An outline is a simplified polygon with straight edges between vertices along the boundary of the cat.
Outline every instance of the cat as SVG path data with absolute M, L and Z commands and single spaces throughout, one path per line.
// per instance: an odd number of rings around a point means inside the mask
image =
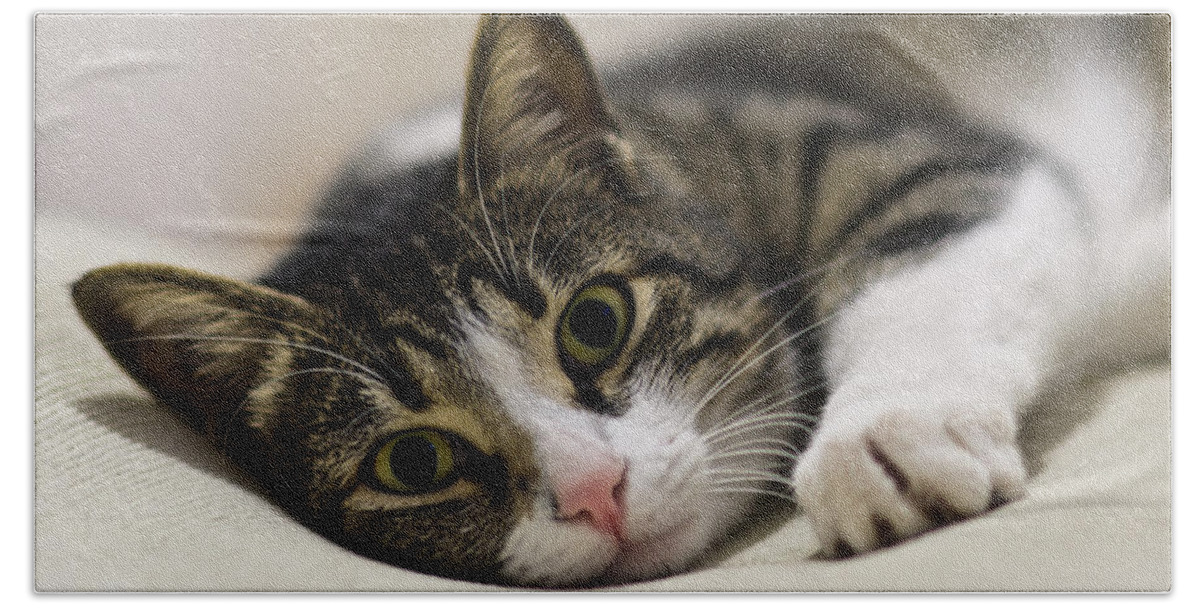
M 961 113 L 930 75 L 884 39 L 831 18 L 760 17 L 754 29 L 598 76 L 573 30 L 561 16 L 483 16 L 470 61 L 458 148 L 389 173 L 348 169 L 302 242 L 255 284 L 154 264 L 120 264 L 91 271 L 72 287 L 77 310 L 116 361 L 157 399 L 173 408 L 305 526 L 360 554 L 425 573 L 502 584 L 559 587 L 621 583 L 686 571 L 738 537 L 748 520 L 798 504 L 829 556 L 870 551 L 1021 497 L 1027 474 L 1016 442 L 1020 412 L 1049 379 L 1075 369 L 1071 354 L 1098 344 L 1079 337 L 1161 331 L 1170 266 L 1152 246 L 1165 240 L 1163 213 L 1119 241 L 1099 235 L 1068 169 L 1037 146 Z

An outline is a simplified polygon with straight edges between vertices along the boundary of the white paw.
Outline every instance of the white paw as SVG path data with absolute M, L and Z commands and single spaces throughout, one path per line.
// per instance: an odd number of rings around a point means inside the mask
M 977 514 L 1024 494 L 1025 469 L 1016 445 L 1016 421 L 1011 408 L 993 408 L 941 406 L 883 407 L 844 404 L 839 408 L 831 401 L 838 413 L 826 420 L 795 469 L 793 479 L 799 502 L 815 528 L 824 551 L 831 556 L 843 556 L 885 546 L 937 526 Z

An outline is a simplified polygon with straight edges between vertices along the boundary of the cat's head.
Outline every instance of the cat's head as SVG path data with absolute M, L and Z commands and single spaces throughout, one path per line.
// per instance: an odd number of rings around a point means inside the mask
M 307 285 L 307 299 L 254 285 L 163 266 L 119 265 L 90 272 L 73 288 L 77 308 L 117 361 L 158 399 L 173 406 L 305 524 L 357 552 L 417 570 L 462 578 L 540 585 L 566 585 L 639 579 L 683 570 L 727 538 L 765 496 L 784 495 L 796 432 L 806 424 L 794 409 L 805 388 L 793 383 L 794 363 L 780 314 L 766 306 L 720 225 L 704 215 L 705 204 L 662 159 L 647 158 L 612 116 L 576 36 L 558 18 L 488 18 L 481 25 L 469 73 L 459 160 L 457 200 L 431 201 L 395 239 L 346 254 L 373 268 L 371 276 L 344 277 L 338 286 Z

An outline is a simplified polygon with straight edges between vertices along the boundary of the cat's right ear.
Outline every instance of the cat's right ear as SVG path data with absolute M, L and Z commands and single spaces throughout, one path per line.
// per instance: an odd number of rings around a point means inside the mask
M 627 189 L 627 167 L 622 168 L 622 148 L 616 125 L 586 54 L 575 33 L 561 17 L 543 15 L 507 16 L 484 16 L 480 24 L 468 74 L 459 165 L 459 187 L 465 200 L 492 195 L 497 190 L 526 188 L 575 189 L 584 194 L 600 188 Z
M 314 339 L 322 315 L 304 300 L 259 286 L 163 265 L 123 264 L 92 270 L 74 284 L 72 294 L 78 312 L 115 360 L 156 398 L 176 409 L 196 428 L 218 437 L 228 436 L 227 424 L 252 424 L 237 410 L 245 404 L 249 393 L 271 376 L 286 372 L 287 363 L 296 355 L 295 349 Z

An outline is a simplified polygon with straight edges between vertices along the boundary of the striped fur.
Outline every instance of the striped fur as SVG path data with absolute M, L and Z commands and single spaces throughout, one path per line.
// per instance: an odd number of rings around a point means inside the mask
M 299 520 L 353 550 L 397 565 L 446 576 L 529 585 L 587 585 L 660 576 L 700 565 L 766 513 L 786 512 L 795 492 L 829 551 L 864 551 L 1019 495 L 1024 470 L 1010 461 L 1018 404 L 1038 383 L 1058 311 L 1072 310 L 1068 293 L 1035 291 L 1010 300 L 1003 290 L 1052 281 L 1052 269 L 1006 258 L 1021 234 L 1064 235 L 1051 257 L 1071 268 L 1088 253 L 1069 233 L 1081 214 L 1067 180 L 1030 145 L 959 115 L 931 77 L 881 39 L 838 20 L 765 17 L 741 38 L 692 47 L 598 78 L 566 22 L 552 17 L 485 17 L 481 24 L 468 78 L 458 155 L 427 158 L 398 172 L 349 169 L 303 243 L 254 286 L 160 266 L 124 265 L 93 271 L 74 287 L 78 309 L 118 362 L 158 398 L 178 409 Z M 628 334 L 600 368 L 586 367 L 566 354 L 559 334 L 577 293 L 596 283 L 616 285 L 629 307 Z M 456 478 L 427 492 L 397 493 L 370 479 L 380 446 L 414 428 L 453 436 Z M 557 512 L 556 488 L 595 463 L 616 459 L 625 467 L 617 492 L 626 528 L 618 539 Z M 1019 306 L 1048 308 L 1026 331 L 995 337 L 966 320 L 1007 322 L 999 311 Z M 903 308 L 931 295 L 914 288 L 957 279 L 952 289 L 988 291 L 995 307 L 951 294 L 907 317 Z M 923 454 L 937 466 L 950 443 L 966 451 L 942 460 L 969 462 L 992 477 L 923 476 Z M 991 256 L 977 262 L 1010 281 L 984 290 L 961 267 L 967 244 Z M 902 360 L 917 352 L 928 356 L 912 369 L 931 383 L 928 421 L 921 421 L 919 387 L 910 395 Z M 1060 204 L 1036 232 L 1028 211 L 1034 198 Z M 944 389 L 957 382 L 969 404 L 959 407 Z M 956 351 L 977 336 L 985 354 Z M 815 416 L 827 402 L 830 410 L 814 440 Z M 871 475 L 855 483 L 849 469 Z

